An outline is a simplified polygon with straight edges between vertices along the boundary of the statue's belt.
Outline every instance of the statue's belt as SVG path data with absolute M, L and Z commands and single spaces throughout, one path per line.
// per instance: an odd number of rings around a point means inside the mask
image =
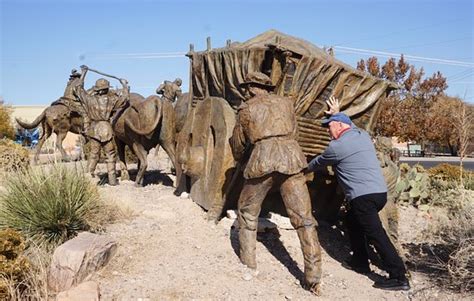
M 285 141 L 289 140 L 293 140 L 294 138 L 289 135 L 282 135 L 280 136 L 276 136 L 264 137 L 257 140 L 253 143 L 257 143 L 270 140 Z

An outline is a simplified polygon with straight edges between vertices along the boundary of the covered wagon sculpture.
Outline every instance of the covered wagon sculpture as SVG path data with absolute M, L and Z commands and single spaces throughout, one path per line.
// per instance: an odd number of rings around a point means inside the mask
M 233 157 L 229 141 L 235 124 L 237 109 L 245 97 L 240 85 L 248 72 L 259 71 L 268 75 L 276 87 L 274 93 L 290 97 L 293 100 L 299 128 L 298 141 L 308 159 L 323 152 L 330 140 L 328 133 L 320 124 L 327 106 L 325 101 L 332 95 L 341 100 L 341 111 L 348 115 L 357 126 L 371 132 L 374 128 L 381 102 L 396 86 L 392 83 L 379 79 L 355 69 L 337 60 L 323 50 L 306 41 L 272 30 L 259 35 L 243 43 L 232 43 L 228 40 L 226 47 L 211 49 L 209 39 L 206 51 L 195 52 L 192 45 L 188 54 L 190 61 L 190 74 L 189 105 L 184 125 L 178 135 L 177 144 L 177 160 L 183 169 L 183 176 L 178 181 L 189 189 L 191 198 L 208 212 L 210 219 L 218 219 L 224 208 L 235 206 L 242 183 L 242 169 Z M 336 216 L 344 195 L 338 191 L 335 177 L 329 172 L 324 175 L 317 175 L 309 184 L 313 205 L 317 216 L 321 218 L 330 218 Z

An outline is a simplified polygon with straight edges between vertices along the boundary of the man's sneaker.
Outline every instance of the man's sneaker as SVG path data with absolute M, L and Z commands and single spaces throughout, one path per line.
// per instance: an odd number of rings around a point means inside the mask
M 406 290 L 404 291 L 410 290 L 410 285 L 408 280 L 405 276 L 404 278 L 386 278 L 380 281 L 375 282 L 373 286 L 374 288 L 378 288 L 380 289 L 397 291 L 400 290 Z
M 358 273 L 363 274 L 370 274 L 371 272 L 371 271 L 368 265 L 367 266 L 355 264 L 351 261 L 349 260 L 345 260 L 342 262 L 342 266 L 347 269 L 352 270 Z

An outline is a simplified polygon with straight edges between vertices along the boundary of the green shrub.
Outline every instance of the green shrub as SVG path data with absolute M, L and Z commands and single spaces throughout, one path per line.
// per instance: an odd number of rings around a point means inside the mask
M 437 166 L 426 171 L 423 167 L 417 165 L 410 167 L 405 164 L 400 165 L 401 176 L 396 186 L 396 192 L 399 194 L 398 201 L 411 204 L 421 209 L 426 210 L 431 206 L 437 206 L 447 208 L 459 208 L 460 204 L 465 200 L 460 200 L 462 190 L 459 185 L 460 169 L 458 166 L 443 164 Z M 474 173 L 470 171 L 463 171 L 463 183 L 464 189 L 470 190 L 474 190 Z
M 21 232 L 27 237 L 42 245 L 51 246 L 61 243 L 74 236 L 79 231 L 96 229 L 101 225 L 97 225 L 93 222 L 101 212 L 102 207 L 96 186 L 86 177 L 84 173 L 76 168 L 68 168 L 63 165 L 54 165 L 52 166 L 25 170 L 12 174 L 5 182 L 5 191 L 0 194 L 0 228 L 11 228 Z
M 28 150 L 21 146 L 8 139 L 0 139 L 0 171 L 6 172 L 10 172 L 20 170 L 28 167 L 30 162 L 29 158 L 29 154 Z
M 6 229 L 4 230 L 0 230 L 0 300 L 7 300 L 10 296 L 11 287 L 14 287 L 20 291 L 25 289 L 24 281 L 30 268 L 29 262 L 23 254 L 25 247 L 25 242 L 19 233 L 11 229 Z
M 430 176 L 438 181 L 437 185 L 445 186 L 449 189 L 453 188 L 459 184 L 461 173 L 461 168 L 455 165 L 444 163 L 436 166 L 427 170 Z M 464 169 L 463 170 L 463 180 L 464 188 L 474 190 L 474 172 Z

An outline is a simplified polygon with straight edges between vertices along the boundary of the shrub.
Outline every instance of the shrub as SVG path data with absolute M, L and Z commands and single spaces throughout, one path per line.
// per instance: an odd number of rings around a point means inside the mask
M 417 165 L 410 167 L 406 164 L 401 164 L 400 168 L 401 172 L 401 176 L 396 187 L 396 192 L 399 193 L 398 201 L 409 203 L 423 209 L 428 209 L 428 207 L 433 205 L 448 208 L 459 208 L 460 202 L 463 203 L 465 194 L 459 193 L 464 190 L 459 188 L 460 167 L 447 164 L 441 164 L 426 171 L 423 167 Z M 463 170 L 464 188 L 470 190 L 474 190 L 474 172 Z
M 458 207 L 449 209 L 434 218 L 425 234 L 426 239 L 435 243 L 436 247 L 430 249 L 436 259 L 430 262 L 431 267 L 440 271 L 439 280 L 446 285 L 461 291 L 474 291 L 474 259 L 473 255 L 474 249 L 474 204 L 472 201 L 474 198 L 474 192 L 468 190 L 459 192 L 468 194 L 467 201 Z
M 29 166 L 29 154 L 28 150 L 21 146 L 8 139 L 0 139 L 0 171 L 6 172 L 10 172 L 20 170 L 25 168 Z
M 11 107 L 0 104 L 0 139 L 5 138 L 13 139 L 15 135 L 15 131 L 12 125 L 11 120 Z
M 55 165 L 47 167 L 40 167 L 22 171 L 12 174 L 5 182 L 5 191 L 0 194 L 0 228 L 11 228 L 19 231 L 29 238 L 41 245 L 52 247 L 76 235 L 77 231 L 90 230 L 96 230 L 101 226 L 94 223 L 97 216 L 101 214 L 102 206 L 96 186 L 86 177 L 84 173 L 76 168 L 68 168 L 63 165 Z
M 20 233 L 11 229 L 0 230 L 0 300 L 48 300 L 49 292 L 48 293 L 47 278 L 48 268 L 51 258 L 51 254 L 31 243 L 27 243 Z
M 444 163 L 436 166 L 428 170 L 429 175 L 437 180 L 439 185 L 444 185 L 448 188 L 454 188 L 459 182 L 461 174 L 461 168 L 455 165 Z M 464 169 L 462 170 L 464 188 L 474 190 L 474 172 Z
M 20 292 L 26 289 L 24 281 L 30 267 L 29 262 L 23 254 L 25 248 L 25 244 L 24 240 L 19 233 L 11 229 L 7 229 L 3 230 L 0 230 L 0 300 L 7 300 L 10 295 L 11 287 L 16 287 Z

